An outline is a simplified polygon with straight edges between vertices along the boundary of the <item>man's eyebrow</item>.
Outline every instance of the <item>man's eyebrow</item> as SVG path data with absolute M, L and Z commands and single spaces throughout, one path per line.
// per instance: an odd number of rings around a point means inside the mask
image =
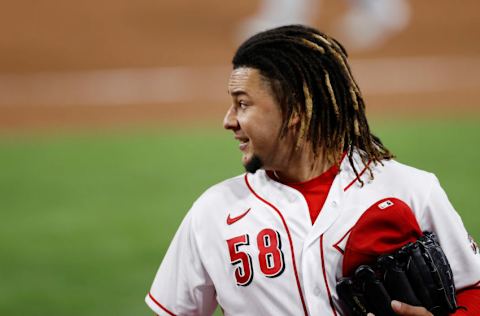
M 232 96 L 236 96 L 237 97 L 241 95 L 244 95 L 249 96 L 247 92 L 243 90 L 238 90 L 232 91 L 228 90 L 227 92 Z

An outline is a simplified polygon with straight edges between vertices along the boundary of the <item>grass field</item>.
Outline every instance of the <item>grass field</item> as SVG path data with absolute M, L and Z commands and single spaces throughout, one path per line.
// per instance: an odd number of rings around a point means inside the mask
M 166 248 L 183 216 L 195 198 L 209 186 L 225 178 L 242 172 L 236 143 L 230 134 L 211 128 L 197 128 L 189 130 L 127 130 L 116 132 L 81 132 L 59 135 L 27 136 L 0 136 L 0 254 L 0 315 L 151 315 L 143 300 Z M 477 179 L 480 175 L 479 122 L 473 119 L 457 120 L 382 122 L 374 126 L 374 130 L 395 153 L 400 161 L 436 173 L 454 205 L 461 214 L 469 231 L 476 239 L 480 239 L 479 197 Z

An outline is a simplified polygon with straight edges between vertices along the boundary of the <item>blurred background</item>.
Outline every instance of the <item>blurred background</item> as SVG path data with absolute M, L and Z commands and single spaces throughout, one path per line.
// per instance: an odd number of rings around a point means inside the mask
M 433 172 L 437 175 L 473 238 L 480 239 L 477 185 L 480 156 L 480 3 L 474 0 L 465 0 L 460 4 L 446 0 L 432 2 L 391 0 L 392 6 L 378 7 L 370 1 L 298 1 L 295 9 L 285 0 L 271 3 L 267 0 L 223 1 L 150 0 L 18 1 L 1 2 L 0 24 L 0 315 L 151 315 L 143 301 L 166 249 L 183 216 L 197 196 L 212 184 L 242 172 L 237 146 L 230 134 L 222 130 L 221 121 L 230 101 L 226 89 L 232 55 L 243 39 L 257 30 L 291 20 L 308 23 L 337 38 L 349 52 L 353 72 L 365 96 L 368 114 L 374 131 L 397 156 L 399 161 Z

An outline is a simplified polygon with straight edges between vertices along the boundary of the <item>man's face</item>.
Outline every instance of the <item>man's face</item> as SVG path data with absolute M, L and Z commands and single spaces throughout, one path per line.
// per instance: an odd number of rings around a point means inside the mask
M 260 73 L 257 69 L 245 67 L 234 69 L 231 74 L 228 85 L 228 91 L 232 98 L 232 104 L 228 110 L 224 119 L 224 128 L 233 131 L 236 139 L 240 142 L 239 149 L 243 152 L 242 162 L 248 172 L 254 172 L 261 167 L 268 169 L 277 167 L 275 165 L 285 146 L 280 146 L 279 132 L 282 124 L 282 116 L 280 108 L 272 94 L 270 86 L 262 77 Z

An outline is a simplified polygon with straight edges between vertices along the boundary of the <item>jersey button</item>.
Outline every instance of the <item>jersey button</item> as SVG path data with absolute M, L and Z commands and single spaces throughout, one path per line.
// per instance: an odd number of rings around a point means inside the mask
M 313 290 L 313 292 L 315 296 L 319 296 L 321 294 L 321 290 L 317 285 Z
M 337 203 L 338 205 L 337 201 L 334 201 L 331 203 L 332 207 L 337 207 Z

